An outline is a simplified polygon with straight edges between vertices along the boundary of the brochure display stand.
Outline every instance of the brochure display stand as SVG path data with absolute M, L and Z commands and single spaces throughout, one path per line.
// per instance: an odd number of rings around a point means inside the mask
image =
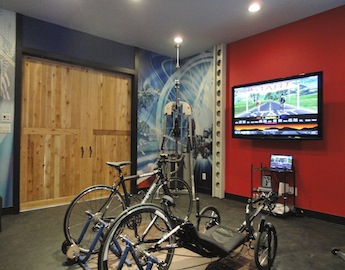
M 269 167 L 263 167 L 261 163 L 260 168 L 256 168 L 251 165 L 251 193 L 253 199 L 257 198 L 261 192 L 268 192 L 272 191 L 276 192 L 279 198 L 273 211 L 275 213 L 278 215 L 286 215 L 291 213 L 295 213 L 296 209 L 296 203 L 297 190 L 295 178 L 295 170 L 292 166 L 291 170 L 284 169 L 282 170 L 276 170 Z

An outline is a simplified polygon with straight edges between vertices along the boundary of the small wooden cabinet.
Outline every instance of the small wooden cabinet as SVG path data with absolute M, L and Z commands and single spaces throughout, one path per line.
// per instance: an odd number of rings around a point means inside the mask
M 272 191 L 277 193 L 278 199 L 274 211 L 278 215 L 282 215 L 282 216 L 296 212 L 296 201 L 297 191 L 295 175 L 295 167 L 290 170 L 277 170 L 262 166 L 262 164 L 258 167 L 254 167 L 252 163 L 251 168 L 251 195 L 254 200 L 259 196 L 261 192 L 268 192 Z

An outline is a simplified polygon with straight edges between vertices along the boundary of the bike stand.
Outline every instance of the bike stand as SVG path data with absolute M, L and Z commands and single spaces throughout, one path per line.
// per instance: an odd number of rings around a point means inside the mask
M 81 267 L 85 270 L 90 270 L 92 269 L 88 267 L 87 263 L 82 262 L 78 262 L 78 263 L 80 266 Z
M 332 250 L 332 254 L 339 257 L 343 260 L 345 261 L 345 254 L 338 248 L 333 248 Z
M 78 264 L 85 270 L 90 270 L 92 269 L 88 266 L 87 262 L 81 261 L 82 260 L 78 261 Z

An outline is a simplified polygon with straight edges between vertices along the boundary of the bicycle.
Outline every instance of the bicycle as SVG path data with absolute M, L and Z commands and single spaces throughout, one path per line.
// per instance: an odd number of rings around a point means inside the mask
M 183 163 L 183 155 L 174 159 L 170 159 L 165 155 L 161 154 L 158 160 L 158 167 L 151 172 L 138 175 L 133 175 L 125 177 L 122 171 L 123 167 L 131 164 L 131 161 L 113 162 L 107 162 L 107 164 L 118 171 L 118 179 L 114 179 L 113 186 L 100 185 L 92 186 L 86 189 L 76 196 L 69 206 L 64 217 L 64 230 L 65 240 L 62 244 L 62 252 L 67 255 L 68 260 L 71 264 L 77 261 L 84 263 L 89 259 L 91 255 L 98 252 L 103 236 L 110 224 L 122 211 L 130 206 L 135 196 L 129 193 L 125 185 L 126 181 L 132 181 L 140 178 L 155 177 L 154 181 L 146 193 L 141 200 L 140 203 L 161 201 L 161 197 L 166 194 L 176 199 L 174 205 L 170 205 L 170 211 L 182 219 L 188 219 L 192 209 L 192 192 L 190 187 L 184 180 L 174 177 L 168 179 L 165 168 L 168 164 L 175 163 L 179 164 Z M 180 169 L 179 165 L 176 170 L 170 173 L 170 175 L 174 174 Z
M 98 270 L 127 269 L 152 269 L 153 265 L 157 270 L 169 269 L 176 248 L 185 248 L 206 258 L 223 258 L 231 254 L 242 245 L 254 250 L 255 265 L 261 270 L 270 270 L 276 257 L 277 245 L 277 234 L 273 225 L 265 220 L 265 216 L 260 220 L 258 232 L 253 228 L 253 220 L 263 209 L 272 212 L 277 197 L 274 192 L 264 193 L 256 200 L 248 200 L 245 212 L 245 220 L 237 230 L 232 229 L 221 226 L 219 212 L 214 210 L 213 206 L 208 206 L 198 213 L 198 224 L 206 228 L 202 234 L 189 220 L 182 220 L 172 215 L 169 209 L 170 204 L 174 201 L 168 196 L 164 196 L 162 206 L 151 204 L 137 205 L 125 210 L 116 220 L 108 231 L 99 253 L 98 264 Z M 256 209 L 252 208 L 255 203 Z

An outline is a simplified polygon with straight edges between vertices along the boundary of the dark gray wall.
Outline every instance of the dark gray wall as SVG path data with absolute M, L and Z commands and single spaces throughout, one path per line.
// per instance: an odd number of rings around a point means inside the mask
M 135 70 L 135 47 L 130 46 L 94 36 L 78 31 L 70 29 L 57 25 L 29 17 L 23 16 L 22 19 L 22 24 L 23 50 L 31 49 L 43 51 L 49 54 L 60 55 L 69 58 L 78 59 L 106 66 L 130 69 Z

